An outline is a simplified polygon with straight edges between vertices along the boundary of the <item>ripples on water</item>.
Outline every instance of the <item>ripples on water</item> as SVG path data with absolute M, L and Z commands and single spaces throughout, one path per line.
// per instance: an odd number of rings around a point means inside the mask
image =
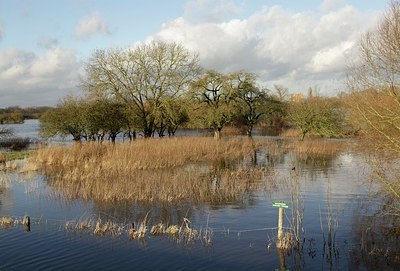
M 281 268 L 282 263 L 273 241 L 276 235 L 277 216 L 278 210 L 271 206 L 273 201 L 282 200 L 290 202 L 291 193 L 288 188 L 287 180 L 297 181 L 300 201 L 304 206 L 304 215 L 305 241 L 302 256 L 295 253 L 285 256 L 286 267 L 290 270 L 320 270 L 369 269 L 349 252 L 358 249 L 359 244 L 355 237 L 355 232 L 360 226 L 357 222 L 368 192 L 368 188 L 364 182 L 368 169 L 361 157 L 351 153 L 344 153 L 323 163 L 311 162 L 300 164 L 292 153 L 287 153 L 274 162 L 277 184 L 274 189 L 249 193 L 244 202 L 239 204 L 226 203 L 218 205 L 201 204 L 195 205 L 188 204 L 170 205 L 166 204 L 142 205 L 128 202 L 110 203 L 76 200 L 66 200 L 46 185 L 44 177 L 40 175 L 30 176 L 14 173 L 0 173 L 3 185 L 0 194 L 0 216 L 22 217 L 27 214 L 32 217 L 31 232 L 25 232 L 22 225 L 11 227 L 0 227 L 0 270 L 131 270 L 135 269 L 144 270 L 272 270 Z M 183 217 L 188 217 L 195 229 L 204 229 L 207 225 L 213 229 L 212 245 L 208 246 L 200 242 L 188 245 L 178 243 L 171 238 L 148 236 L 141 240 L 129 240 L 127 233 L 117 236 L 96 236 L 90 231 L 73 231 L 65 229 L 65 222 L 88 218 L 107 219 L 126 224 L 139 221 L 149 212 L 153 224 L 160 222 L 161 217 L 164 222 L 182 223 Z M 327 231 L 326 219 L 331 213 L 338 221 L 335 243 L 335 255 L 330 257 L 325 253 L 321 220 L 326 237 Z M 270 163 L 264 153 L 258 153 L 258 163 Z M 285 226 L 288 226 L 292 210 L 287 208 Z M 292 171 L 295 161 L 297 169 Z M 388 270 L 395 269 L 389 266 Z

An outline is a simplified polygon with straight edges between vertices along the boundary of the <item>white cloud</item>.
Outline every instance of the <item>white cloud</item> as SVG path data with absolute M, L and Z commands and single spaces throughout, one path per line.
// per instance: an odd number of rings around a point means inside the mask
M 0 86 L 1 84 L 0 95 L 2 98 L 0 101 L 0 107 L 15 105 L 25 106 L 34 105 L 53 105 L 62 97 L 71 92 L 77 91 L 77 87 L 81 70 L 81 63 L 76 59 L 74 51 L 69 50 L 58 47 L 49 48 L 43 55 L 37 55 L 33 53 L 12 48 L 0 50 Z
M 95 35 L 100 33 L 103 34 L 111 34 L 111 32 L 108 25 L 101 16 L 98 12 L 95 12 L 91 14 L 82 18 L 76 27 L 75 31 L 75 35 L 77 39 L 84 40 L 89 38 Z
M 266 83 L 267 87 L 279 82 L 295 92 L 306 91 L 308 87 L 319 85 L 322 93 L 338 91 L 346 69 L 346 59 L 357 43 L 361 33 L 364 32 L 369 22 L 374 20 L 376 14 L 365 14 L 348 5 L 343 5 L 343 1 L 327 1 L 323 3 L 324 11 L 319 13 L 307 12 L 294 13 L 277 6 L 267 7 L 242 20 L 232 19 L 221 22 L 216 21 L 208 22 L 194 22 L 183 16 L 163 25 L 162 29 L 155 35 L 148 37 L 148 40 L 160 39 L 180 42 L 189 49 L 199 53 L 203 66 L 223 71 L 244 70 L 257 73 L 261 81 Z

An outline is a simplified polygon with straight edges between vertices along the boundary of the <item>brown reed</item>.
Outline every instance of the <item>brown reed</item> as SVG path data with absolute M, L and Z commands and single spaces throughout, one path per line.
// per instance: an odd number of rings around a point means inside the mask
M 54 146 L 37 150 L 30 159 L 39 166 L 47 177 L 50 185 L 60 190 L 62 194 L 70 198 L 80 197 L 86 199 L 152 201 L 159 200 L 169 202 L 182 200 L 201 201 L 232 201 L 239 200 L 244 193 L 255 186 L 258 180 L 266 175 L 264 169 L 254 168 L 247 168 L 239 166 L 233 169 L 219 168 L 219 165 L 236 164 L 252 152 L 258 144 L 245 139 L 233 139 L 216 141 L 212 138 L 200 137 L 187 137 L 185 138 L 157 139 L 138 140 L 131 143 L 121 143 L 114 145 L 90 143 L 86 144 L 76 144 L 72 146 Z
M 294 151 L 296 153 L 302 155 L 314 157 L 312 156 L 329 156 L 336 155 L 342 152 L 349 146 L 348 142 L 339 140 L 323 139 L 311 139 L 313 140 L 296 141 L 292 141 L 287 143 L 287 148 Z

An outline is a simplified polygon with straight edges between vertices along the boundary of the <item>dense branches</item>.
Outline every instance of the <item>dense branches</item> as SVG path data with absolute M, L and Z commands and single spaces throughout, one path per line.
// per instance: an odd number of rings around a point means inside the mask
M 358 63 L 354 64 L 350 71 L 348 83 L 353 93 L 346 96 L 347 102 L 351 110 L 351 119 L 368 139 L 370 144 L 393 155 L 394 159 L 382 162 L 380 157 L 372 164 L 375 174 L 374 179 L 382 184 L 382 190 L 387 200 L 383 211 L 390 214 L 393 210 L 398 216 L 400 212 L 400 181 L 398 171 L 398 165 L 400 150 L 400 1 L 392 1 L 377 28 L 373 31 L 367 32 L 362 38 L 360 44 L 360 57 Z
M 187 50 L 180 45 L 174 43 L 154 42 L 148 45 L 144 45 L 133 49 L 122 50 L 122 49 L 99 50 L 94 53 L 86 65 L 87 79 L 83 81 L 83 86 L 90 92 L 96 92 L 107 97 L 113 97 L 125 105 L 130 109 L 131 114 L 134 114 L 138 122 L 138 127 L 143 133 L 146 138 L 152 136 L 157 128 L 162 131 L 167 118 L 166 111 L 162 108 L 167 108 L 171 105 L 170 100 L 180 97 L 188 87 L 188 85 L 198 74 L 200 70 L 198 63 L 198 56 L 190 54 Z
M 345 123 L 345 116 L 344 111 L 339 107 L 337 100 L 319 97 L 308 97 L 307 99 L 299 101 L 294 101 L 289 105 L 288 116 L 292 125 L 300 130 L 302 135 L 302 140 L 307 134 L 311 133 L 322 136 L 326 136 L 333 137 L 342 135 L 344 123 Z
M 400 1 L 393 1 L 384 16 L 382 20 L 375 31 L 367 32 L 362 38 L 360 44 L 360 59 L 350 70 L 348 83 L 352 90 L 352 95 L 349 95 L 347 100 L 352 110 L 352 119 L 372 141 L 379 148 L 400 153 Z

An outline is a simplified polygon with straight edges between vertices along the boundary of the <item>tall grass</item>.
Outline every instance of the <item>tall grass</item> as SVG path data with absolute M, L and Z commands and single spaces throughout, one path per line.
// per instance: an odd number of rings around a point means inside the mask
M 296 141 L 292 141 L 287 144 L 287 148 L 292 150 L 296 153 L 301 155 L 310 157 L 317 156 L 334 156 L 344 151 L 350 145 L 346 141 L 342 141 L 325 139 L 311 139 L 313 140 Z
M 170 202 L 183 200 L 216 202 L 241 200 L 245 193 L 257 185 L 257 181 L 263 178 L 266 174 L 264 169 L 237 166 L 229 169 L 226 165 L 235 165 L 252 152 L 255 146 L 259 144 L 246 140 L 233 139 L 216 141 L 211 138 L 197 138 L 186 138 L 158 139 L 139 140 L 131 143 L 122 143 L 114 145 L 92 143 L 86 144 L 76 144 L 72 146 L 53 146 L 37 150 L 30 158 L 32 163 L 36 163 L 48 177 L 48 184 L 59 189 L 66 196 L 71 198 L 80 197 L 87 199 L 113 200 L 164 201 Z

